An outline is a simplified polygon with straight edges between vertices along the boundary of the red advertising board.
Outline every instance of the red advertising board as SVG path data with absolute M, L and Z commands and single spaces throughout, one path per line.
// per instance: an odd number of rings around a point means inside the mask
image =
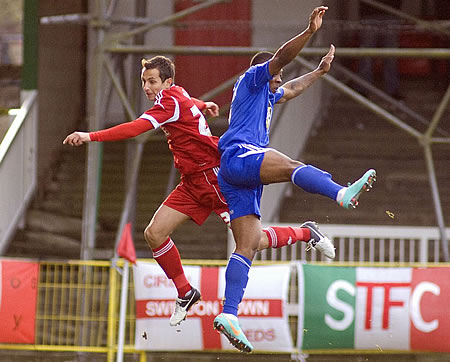
M 0 329 L 0 343 L 26 343 L 30 344 L 34 343 L 35 331 L 37 288 L 39 269 L 39 264 L 34 262 L 0 260 Z
M 425 350 L 447 352 L 449 351 L 450 332 L 450 313 L 447 304 L 450 300 L 450 268 L 413 268 L 412 288 L 413 292 L 411 296 L 412 305 L 418 307 L 413 307 L 410 312 L 411 316 L 411 329 L 410 340 L 412 350 Z

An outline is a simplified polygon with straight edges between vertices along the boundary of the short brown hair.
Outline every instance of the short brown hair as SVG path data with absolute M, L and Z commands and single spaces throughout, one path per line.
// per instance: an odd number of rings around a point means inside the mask
M 171 78 L 174 80 L 175 74 L 175 66 L 171 59 L 163 56 L 156 56 L 150 59 L 145 59 L 145 58 L 141 60 L 142 67 L 148 69 L 155 69 L 155 68 L 159 70 L 161 80 L 163 83 L 166 79 Z
M 274 54 L 270 52 L 266 51 L 260 51 L 253 56 L 250 63 L 250 66 L 263 63 L 267 61 L 272 58 Z

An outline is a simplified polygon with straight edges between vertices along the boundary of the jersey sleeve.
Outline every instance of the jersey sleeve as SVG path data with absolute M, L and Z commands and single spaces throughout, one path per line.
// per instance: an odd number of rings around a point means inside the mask
M 280 87 L 279 87 L 275 93 L 274 95 L 275 99 L 274 104 L 278 102 L 284 95 L 284 88 Z
M 139 118 L 134 121 L 123 123 L 113 127 L 107 129 L 88 133 L 91 141 L 105 142 L 103 141 L 115 141 L 127 139 L 131 138 L 150 130 L 154 128 L 152 124 L 147 120 Z
M 253 66 L 248 69 L 246 73 L 246 78 L 248 78 L 247 84 L 250 90 L 256 90 L 262 87 L 269 81 L 273 78 L 269 71 L 269 60 L 267 62 Z
M 204 101 L 191 97 L 191 98 L 194 103 L 199 109 L 199 110 L 203 111 L 206 107 L 206 103 Z

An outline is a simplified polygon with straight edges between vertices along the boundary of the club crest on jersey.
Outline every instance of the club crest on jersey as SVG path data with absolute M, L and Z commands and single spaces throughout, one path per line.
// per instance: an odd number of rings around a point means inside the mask
M 269 105 L 267 109 L 266 122 L 266 130 L 269 131 L 272 115 L 272 106 Z

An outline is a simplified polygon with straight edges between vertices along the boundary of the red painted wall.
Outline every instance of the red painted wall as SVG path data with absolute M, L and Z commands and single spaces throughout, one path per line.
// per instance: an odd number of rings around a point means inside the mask
M 251 0 L 234 0 L 222 4 L 218 4 L 202 10 L 188 17 L 182 19 L 175 31 L 175 45 L 217 46 L 250 46 L 251 40 Z M 198 97 L 217 86 L 234 75 L 248 67 L 250 56 L 205 56 L 179 55 L 175 57 L 176 71 L 175 83 L 186 88 L 191 96 Z M 221 106 L 231 101 L 232 85 L 229 90 L 213 99 Z M 178 0 L 175 5 L 175 11 L 177 12 L 197 4 L 197 1 L 187 0 Z

